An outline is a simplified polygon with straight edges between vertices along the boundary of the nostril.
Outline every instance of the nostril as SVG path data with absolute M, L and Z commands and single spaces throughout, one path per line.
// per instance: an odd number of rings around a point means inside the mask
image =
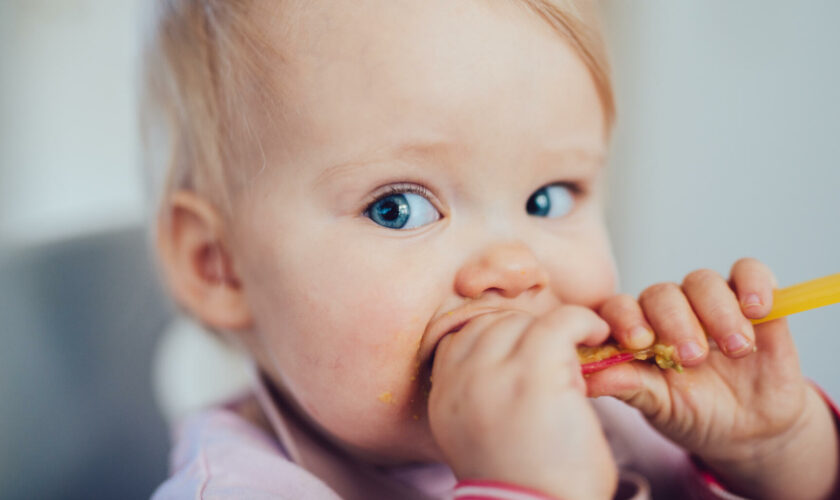
M 494 287 L 490 287 L 482 290 L 478 293 L 470 297 L 475 300 L 477 300 L 488 295 L 497 295 L 501 296 L 505 298 L 514 298 L 520 295 L 520 290 L 505 288 Z

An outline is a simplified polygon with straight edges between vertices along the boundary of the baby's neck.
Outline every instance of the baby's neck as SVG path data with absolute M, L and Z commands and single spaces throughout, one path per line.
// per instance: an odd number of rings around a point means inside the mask
M 276 433 L 267 417 L 262 409 L 256 395 L 249 395 L 235 406 L 233 410 L 238 416 L 272 436 L 276 437 Z

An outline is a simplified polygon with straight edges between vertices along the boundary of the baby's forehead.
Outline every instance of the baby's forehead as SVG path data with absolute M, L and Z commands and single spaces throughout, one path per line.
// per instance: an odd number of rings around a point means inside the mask
M 263 19 L 263 29 L 285 60 L 274 73 L 287 101 L 283 115 L 289 119 L 283 131 L 287 146 L 308 150 L 326 146 L 359 152 L 400 141 L 408 122 L 415 133 L 436 139 L 458 137 L 470 131 L 506 136 L 510 130 L 551 129 L 561 135 L 569 126 L 568 115 L 579 114 L 574 102 L 556 102 L 560 93 L 587 97 L 576 104 L 598 99 L 586 68 L 566 42 L 549 25 L 518 2 L 427 0 L 419 1 L 365 0 L 329 2 L 292 2 L 288 11 L 277 7 L 270 12 L 283 20 Z
M 351 65 L 366 73 L 372 83 L 398 70 L 420 78 L 436 69 L 428 65 L 435 60 L 442 64 L 461 55 L 452 50 L 461 47 L 474 47 L 469 65 L 486 65 L 493 60 L 504 60 L 506 53 L 532 59 L 536 63 L 551 62 L 545 46 L 560 45 L 566 43 L 551 26 L 527 7 L 529 1 L 497 2 L 493 0 L 467 0 L 455 2 L 448 0 L 323 0 L 268 2 L 254 14 L 260 26 L 286 63 L 278 68 L 285 78 L 311 78 L 318 73 Z M 492 43 L 504 39 L 504 44 Z

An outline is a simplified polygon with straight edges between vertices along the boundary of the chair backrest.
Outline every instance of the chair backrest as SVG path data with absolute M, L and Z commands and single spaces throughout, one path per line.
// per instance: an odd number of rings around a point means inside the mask
M 0 476 L 0 498 L 148 498 L 153 489 L 165 478 L 169 443 L 168 429 L 156 407 L 152 391 L 150 368 L 158 335 L 174 314 L 159 284 L 142 227 L 133 227 L 36 247 L 8 250 L 0 258 Z

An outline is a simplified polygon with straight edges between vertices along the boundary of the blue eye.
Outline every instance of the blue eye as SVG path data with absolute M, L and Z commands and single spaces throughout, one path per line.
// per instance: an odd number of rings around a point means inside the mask
M 384 196 L 373 203 L 365 210 L 365 215 L 378 224 L 384 227 L 394 229 L 410 229 L 426 225 L 439 219 L 440 215 L 435 207 L 424 196 L 409 192 L 401 192 Z
M 555 184 L 542 187 L 529 197 L 526 206 L 527 214 L 542 217 L 561 217 L 568 214 L 573 209 L 575 200 L 574 192 L 574 188 L 565 184 Z

